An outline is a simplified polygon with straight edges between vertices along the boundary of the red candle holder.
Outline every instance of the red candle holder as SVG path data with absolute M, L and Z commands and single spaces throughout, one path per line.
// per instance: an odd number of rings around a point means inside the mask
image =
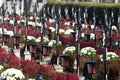
M 88 61 L 86 62 L 87 70 L 88 74 L 95 74 L 96 72 L 96 66 L 97 62 L 93 60 Z
M 71 32 L 70 35 L 71 38 L 75 38 L 76 36 L 76 32 Z
M 11 35 L 5 34 L 4 34 L 3 38 L 4 36 L 4 42 L 7 43 L 9 42 L 10 36 Z
M 30 53 L 34 53 L 34 55 L 37 51 L 37 44 L 35 43 L 33 43 L 29 45 L 29 49 Z
M 13 44 L 18 46 L 20 43 L 20 36 L 15 35 L 13 38 Z
M 61 66 L 66 67 L 70 67 L 70 56 L 66 54 L 62 54 L 60 57 L 60 62 Z
M 42 52 L 43 56 L 50 56 L 51 48 L 51 46 L 43 45 L 42 48 Z

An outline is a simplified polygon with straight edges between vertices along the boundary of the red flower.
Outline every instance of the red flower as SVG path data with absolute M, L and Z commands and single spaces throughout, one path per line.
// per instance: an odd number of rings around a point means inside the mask
M 9 63 L 8 64 L 12 66 L 21 66 L 21 63 L 19 58 L 14 55 L 9 55 L 9 60 L 8 58 Z
M 67 79 L 65 80 L 79 80 L 79 76 L 78 78 L 77 74 L 73 73 L 69 74 L 70 73 L 66 74 Z
M 52 80 L 68 80 L 65 74 L 61 73 L 62 74 L 57 74 L 53 76 Z M 73 78 L 73 80 L 74 80 L 74 79 Z
M 40 65 L 39 68 L 39 72 L 41 73 L 45 73 L 46 74 L 54 72 L 54 67 L 51 65 Z

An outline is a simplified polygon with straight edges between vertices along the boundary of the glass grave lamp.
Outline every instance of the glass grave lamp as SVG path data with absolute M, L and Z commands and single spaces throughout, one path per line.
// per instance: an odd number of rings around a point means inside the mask
M 20 42 L 20 36 L 16 35 L 14 35 L 13 38 L 13 45 L 17 47 L 19 46 Z
M 5 34 L 4 34 L 3 38 L 4 36 L 4 42 L 7 43 L 9 42 L 10 36 L 11 35 Z
M 37 44 L 35 43 L 31 43 L 29 46 L 29 50 L 31 54 L 32 57 L 35 57 L 35 55 L 37 52 Z
M 69 67 L 70 65 L 70 56 L 66 54 L 62 54 L 60 57 L 60 62 L 61 66 L 65 67 Z
M 47 45 L 43 45 L 42 48 L 42 55 L 45 56 L 50 56 L 51 49 L 52 47 Z
M 76 32 L 71 32 L 70 35 L 71 38 L 75 38 L 76 36 Z

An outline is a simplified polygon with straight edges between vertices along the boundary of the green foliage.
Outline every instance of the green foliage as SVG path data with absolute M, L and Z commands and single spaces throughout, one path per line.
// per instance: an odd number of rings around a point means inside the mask
M 119 8 L 120 6 L 120 4 L 110 3 L 102 3 L 88 2 L 69 2 L 63 1 L 53 0 L 55 1 L 52 0 L 48 2 L 48 4 L 53 5 L 59 5 L 63 6 L 68 5 L 75 6 L 88 7 L 97 7 L 106 8 L 104 7 L 109 8 Z

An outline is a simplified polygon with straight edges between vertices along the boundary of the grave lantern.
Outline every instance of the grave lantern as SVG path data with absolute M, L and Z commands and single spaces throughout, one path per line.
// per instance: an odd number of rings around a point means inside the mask
M 4 35 L 4 42 L 7 43 L 9 42 L 10 36 L 11 35 L 5 34 Z
M 50 55 L 51 47 L 52 46 L 44 45 L 42 47 L 42 52 L 43 56 L 49 56 Z

